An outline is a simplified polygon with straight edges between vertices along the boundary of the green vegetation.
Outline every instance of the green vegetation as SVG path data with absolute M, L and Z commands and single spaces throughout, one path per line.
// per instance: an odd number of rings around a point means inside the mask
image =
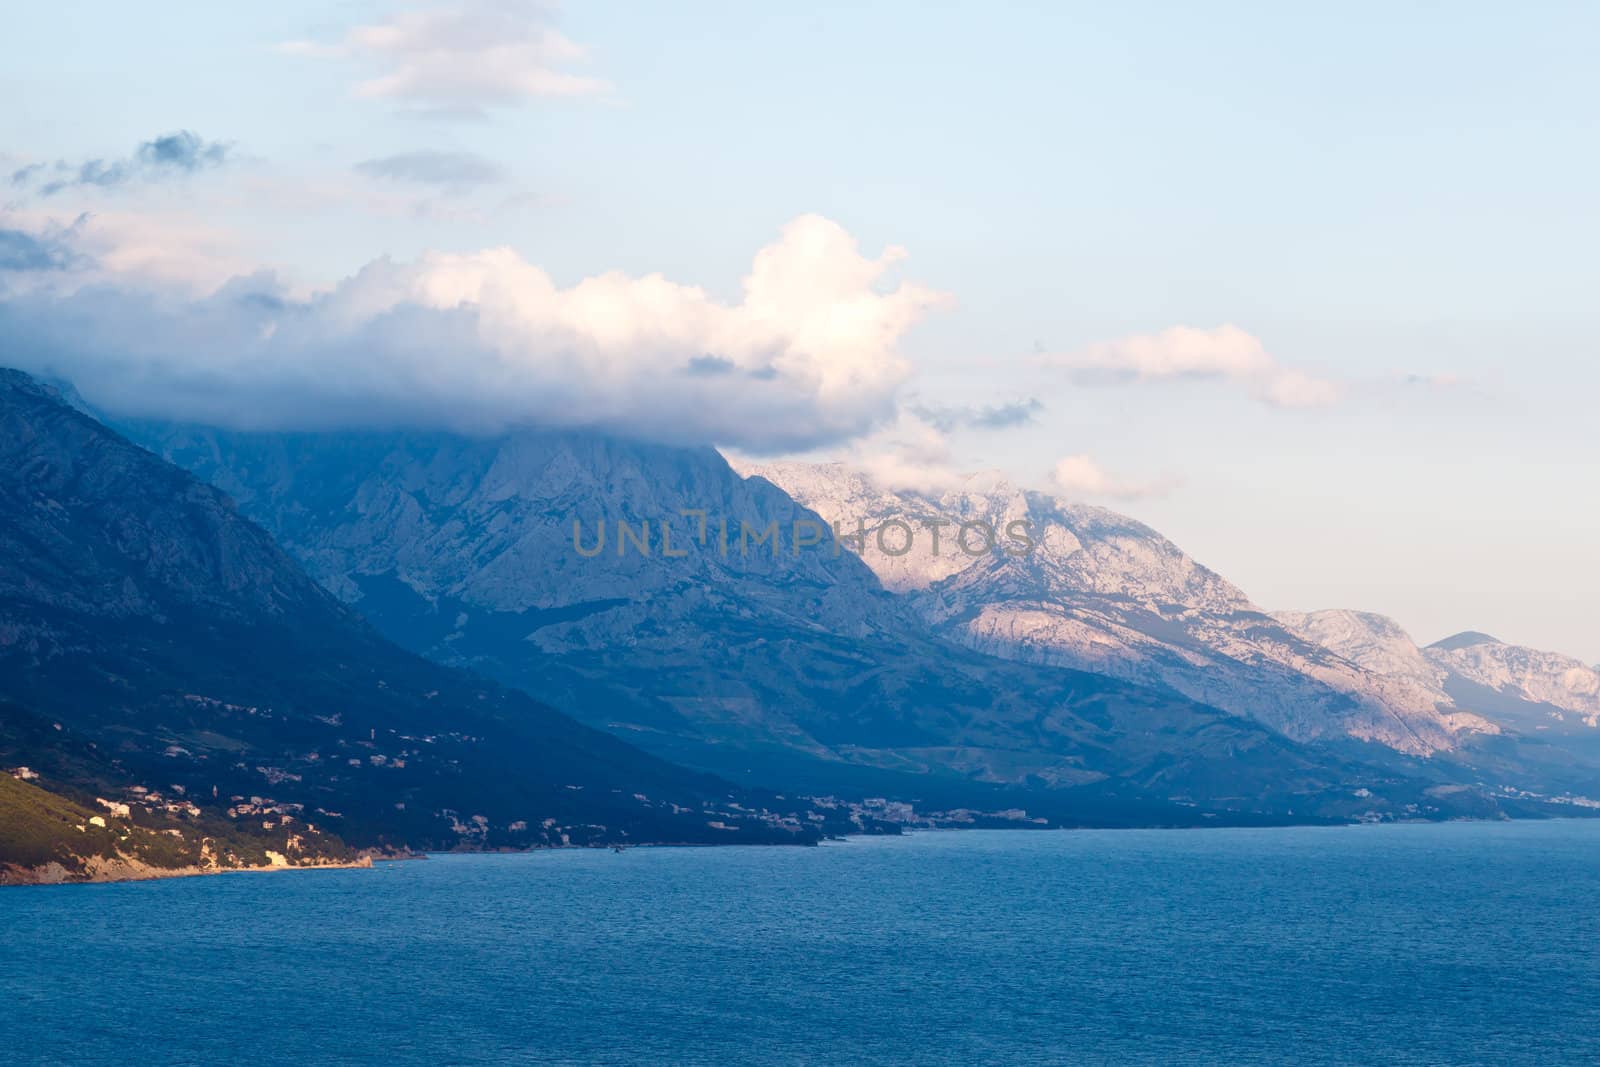
M 0 772 L 0 864 L 32 869 L 55 861 L 73 873 L 83 871 L 85 859 L 95 856 L 114 858 L 118 855 L 116 835 L 110 827 L 102 828 L 91 824 L 94 813 L 78 804 L 7 774 Z
M 177 818 L 132 804 L 127 816 L 93 808 L 0 771 L 0 885 L 9 880 L 30 880 L 27 873 L 57 862 L 71 879 L 89 877 L 92 858 L 166 871 L 193 869 L 236 869 L 269 865 L 269 850 L 295 865 L 355 862 L 359 855 L 337 839 L 298 824 L 251 831 L 220 817 Z

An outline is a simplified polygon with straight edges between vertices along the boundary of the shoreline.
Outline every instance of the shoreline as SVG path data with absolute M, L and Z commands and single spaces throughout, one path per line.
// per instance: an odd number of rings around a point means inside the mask
M 123 862 L 91 861 L 87 878 L 55 863 L 33 868 L 0 865 L 0 888 L 31 886 L 96 885 L 232 874 L 325 870 L 366 870 L 382 864 L 450 857 L 495 856 L 609 850 L 612 845 L 571 845 L 510 849 L 462 849 L 389 854 L 363 853 L 355 861 L 306 864 L 274 864 L 229 868 L 192 867 L 164 869 Z M 1062 826 L 906 827 L 898 834 L 859 833 L 825 837 L 815 842 L 777 843 L 638 842 L 626 845 L 622 851 L 641 849 L 711 849 L 737 847 L 756 848 L 778 847 L 805 848 L 884 837 L 908 837 L 926 834 L 955 834 L 986 831 L 1038 833 L 1052 831 L 1165 831 L 1337 829 L 1466 824 L 1504 824 L 1595 821 L 1600 816 L 1564 813 L 1540 818 L 1473 818 L 1388 820 L 1380 822 L 1300 822 L 1271 825 L 1208 824 L 1131 826 Z
M 354 861 L 307 864 L 272 864 L 237 867 L 198 867 L 162 868 L 123 861 L 90 860 L 87 872 L 72 872 L 57 862 L 29 868 L 10 866 L 0 867 L 0 888 L 9 887 L 111 884 L 218 875 L 288 871 L 370 869 L 374 861 L 371 855 L 363 855 Z

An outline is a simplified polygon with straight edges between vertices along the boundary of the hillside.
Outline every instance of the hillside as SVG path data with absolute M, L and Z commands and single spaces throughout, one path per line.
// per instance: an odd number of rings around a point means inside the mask
M 39 786 L 37 773 L 22 766 L 11 773 L 0 773 L 0 885 L 136 879 L 242 870 L 299 867 L 363 865 L 370 862 L 335 839 L 289 817 L 277 819 L 271 828 L 238 826 L 225 819 L 203 817 L 191 803 L 165 804 L 158 794 L 131 804 L 99 798 L 82 803 Z
M 119 436 L 17 372 L 0 372 L 0 700 L 10 701 L 9 733 L 34 739 L 14 760 L 89 789 L 113 775 L 118 789 L 185 795 L 211 814 L 241 822 L 311 821 L 357 848 L 483 848 L 626 842 L 803 842 L 817 839 L 813 826 L 713 777 L 680 770 L 518 693 L 429 662 L 393 646 L 324 590 L 221 493 Z

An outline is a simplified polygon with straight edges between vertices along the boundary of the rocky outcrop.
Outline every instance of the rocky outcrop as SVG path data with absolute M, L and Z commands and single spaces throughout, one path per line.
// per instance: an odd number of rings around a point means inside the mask
M 1324 646 L 1377 675 L 1429 694 L 1441 707 L 1453 709 L 1453 714 L 1488 721 L 1486 732 L 1509 729 L 1553 736 L 1596 736 L 1600 728 L 1600 673 L 1572 657 L 1508 644 L 1482 633 L 1466 631 L 1421 649 L 1393 619 L 1373 613 L 1338 610 L 1280 613 L 1275 617 L 1303 637 Z
M 1464 706 L 1482 705 L 1488 713 L 1517 718 L 1540 728 L 1600 730 L 1600 671 L 1570 656 L 1505 643 L 1478 632 L 1465 632 L 1431 645 L 1424 651 L 1429 663 L 1442 673 L 1444 687 Z
M 887 491 L 841 465 L 780 464 L 747 468 L 849 530 L 877 530 L 895 520 L 920 530 L 904 553 L 898 528 L 891 539 L 868 535 L 861 557 L 891 587 L 907 594 L 918 615 L 943 635 L 995 656 L 1093 671 L 1141 683 L 1165 686 L 1205 703 L 1254 719 L 1298 740 L 1356 738 L 1419 756 L 1456 747 L 1463 731 L 1490 729 L 1483 721 L 1452 713 L 1442 695 L 1408 680 L 1372 671 L 1297 633 L 1252 603 L 1242 591 L 1148 527 L 1110 511 L 1021 489 L 992 474 L 973 475 L 960 487 L 938 494 Z M 989 529 L 996 532 L 1001 550 L 970 554 L 953 541 L 965 522 L 974 548 Z M 1020 522 L 1032 545 L 1006 538 L 1006 531 Z M 929 519 L 947 522 L 942 543 L 932 537 Z

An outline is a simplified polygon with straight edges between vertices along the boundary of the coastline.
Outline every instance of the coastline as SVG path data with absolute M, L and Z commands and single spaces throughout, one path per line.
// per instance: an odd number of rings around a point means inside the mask
M 86 861 L 84 871 L 74 872 L 55 861 L 36 867 L 0 866 L 0 887 L 72 885 L 77 884 L 105 884 L 240 873 L 345 869 L 366 869 L 373 866 L 372 855 L 363 855 L 352 861 L 299 864 L 275 863 L 237 867 L 197 867 L 160 868 L 134 861 L 93 858 Z
M 87 860 L 85 872 L 74 872 L 55 862 L 29 869 L 0 863 L 0 887 L 106 884 L 216 875 L 288 871 L 370 869 L 379 863 L 425 860 L 434 856 L 447 857 L 577 851 L 606 851 L 611 845 L 544 845 L 523 849 L 458 849 L 402 853 L 364 852 L 353 861 L 297 864 L 277 863 L 237 867 L 197 867 L 161 868 L 124 860 L 109 861 L 97 857 Z M 699 842 L 640 842 L 626 845 L 624 849 L 711 849 L 731 847 L 819 847 L 830 843 L 843 844 L 858 839 L 935 834 L 957 834 L 975 831 L 1029 832 L 1102 830 L 1137 831 L 1316 828 L 1333 829 L 1458 824 L 1529 823 L 1556 821 L 1591 821 L 1598 816 L 1574 813 L 1530 818 L 1461 817 L 1444 819 L 1400 819 L 1378 822 L 1317 820 L 1252 826 L 1233 823 L 1084 826 L 907 826 L 898 834 L 859 833 L 828 836 L 814 842 L 784 844 L 773 842 L 740 845 Z

